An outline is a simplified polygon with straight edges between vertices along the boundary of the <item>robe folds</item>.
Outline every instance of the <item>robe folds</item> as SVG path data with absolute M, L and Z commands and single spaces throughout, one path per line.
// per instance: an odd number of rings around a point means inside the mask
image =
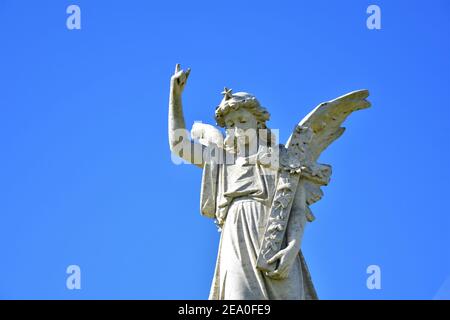
M 215 219 L 221 230 L 221 234 L 214 276 L 211 287 L 209 299 L 218 300 L 263 300 L 267 299 L 276 300 L 293 300 L 317 299 L 317 295 L 315 290 L 305 261 L 300 250 L 296 258 L 287 279 L 280 280 L 272 279 L 256 268 L 257 259 L 278 177 L 277 170 L 258 161 L 263 151 L 259 151 L 256 155 L 245 158 L 230 164 L 216 163 L 212 160 L 205 164 L 203 170 L 200 207 L 202 215 Z

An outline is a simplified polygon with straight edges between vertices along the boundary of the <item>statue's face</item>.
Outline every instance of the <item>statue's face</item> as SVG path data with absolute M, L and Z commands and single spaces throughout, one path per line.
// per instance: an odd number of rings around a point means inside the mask
M 227 136 L 233 136 L 246 145 L 256 141 L 258 124 L 257 120 L 253 114 L 244 108 L 240 108 L 236 110 L 231 112 L 224 116 L 225 125 L 226 125 Z

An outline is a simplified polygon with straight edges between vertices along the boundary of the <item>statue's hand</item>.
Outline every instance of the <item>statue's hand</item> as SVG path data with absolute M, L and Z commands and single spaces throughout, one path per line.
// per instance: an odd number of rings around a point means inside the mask
M 176 95 L 180 95 L 183 91 L 188 78 L 190 73 L 190 69 L 189 67 L 186 71 L 182 70 L 180 64 L 176 64 L 175 72 L 174 73 L 171 78 L 171 89 L 173 94 Z
M 265 274 L 270 277 L 277 280 L 286 279 L 289 275 L 291 268 L 297 256 L 299 251 L 298 247 L 293 244 L 289 244 L 287 247 L 281 250 L 277 253 L 270 259 L 268 261 L 269 264 L 275 263 L 277 260 L 281 260 L 276 270 Z

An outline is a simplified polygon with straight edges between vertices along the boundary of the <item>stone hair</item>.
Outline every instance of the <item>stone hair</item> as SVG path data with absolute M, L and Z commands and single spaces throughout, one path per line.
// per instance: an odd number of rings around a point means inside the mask
M 261 126 L 260 130 L 266 128 L 266 121 L 270 120 L 270 115 L 266 108 L 262 107 L 256 97 L 250 94 L 242 92 L 234 93 L 231 98 L 226 100 L 224 99 L 216 109 L 215 114 L 215 119 L 217 124 L 221 127 L 225 127 L 226 125 L 224 119 L 225 116 L 231 112 L 243 108 L 254 115 L 256 119 Z

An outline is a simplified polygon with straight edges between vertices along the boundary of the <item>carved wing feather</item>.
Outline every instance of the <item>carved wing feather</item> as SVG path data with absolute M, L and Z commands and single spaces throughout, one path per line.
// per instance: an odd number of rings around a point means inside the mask
M 370 107 L 370 102 L 365 99 L 369 96 L 368 90 L 358 90 L 342 96 L 328 102 L 321 103 L 304 118 L 300 121 L 299 126 L 310 127 L 313 131 L 313 137 L 309 146 L 309 150 L 312 154 L 312 160 L 317 160 L 322 152 L 334 141 L 340 137 L 344 133 L 345 128 L 340 126 L 352 112 Z
M 217 145 L 219 148 L 223 147 L 223 139 L 224 141 L 223 135 L 220 130 L 211 125 L 197 122 L 193 124 L 191 131 L 191 138 L 198 141 L 201 144 L 205 146 Z
M 368 90 L 359 90 L 344 95 L 328 102 L 321 103 L 299 122 L 296 128 L 307 128 L 313 132 L 310 140 L 306 147 L 305 153 L 308 154 L 308 163 L 305 165 L 319 168 L 323 168 L 324 176 L 329 178 L 331 174 L 331 166 L 318 164 L 317 161 L 321 154 L 330 144 L 341 136 L 346 129 L 340 126 L 352 112 L 370 107 L 370 103 L 366 99 L 369 95 Z M 308 221 L 313 221 L 315 218 L 310 209 L 309 206 L 322 198 L 323 194 L 321 187 L 329 182 L 319 183 L 307 178 L 304 185 L 306 198 L 306 214 Z M 290 148 L 294 141 L 299 138 L 294 131 L 287 143 L 285 147 Z

